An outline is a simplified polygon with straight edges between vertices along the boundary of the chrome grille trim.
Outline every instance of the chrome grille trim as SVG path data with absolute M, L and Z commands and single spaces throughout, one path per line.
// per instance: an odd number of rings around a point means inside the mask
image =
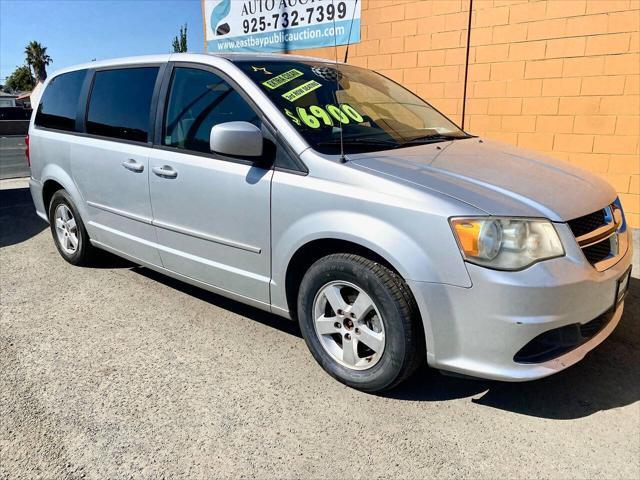
M 609 223 L 591 232 L 575 238 L 582 249 L 605 240 L 610 237 L 616 233 L 616 225 L 613 223 Z
M 626 224 L 619 200 L 617 198 L 614 203 L 605 207 L 602 211 L 598 211 L 570 221 L 568 223 L 573 232 L 579 246 L 582 250 L 587 260 L 597 271 L 603 271 L 614 265 L 626 254 L 628 247 Z M 584 234 L 584 219 L 602 218 L 605 223 Z

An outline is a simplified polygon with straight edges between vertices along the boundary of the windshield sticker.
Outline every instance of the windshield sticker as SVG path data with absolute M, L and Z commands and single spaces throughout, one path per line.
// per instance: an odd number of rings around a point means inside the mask
M 299 126 L 301 126 L 301 122 L 290 110 L 285 108 L 285 114 L 289 117 L 292 122 Z
M 349 119 L 345 113 L 337 106 L 333 105 L 327 105 L 326 110 L 338 121 L 344 124 L 348 124 L 349 123 Z
M 321 125 L 319 120 L 316 116 L 308 114 L 306 108 L 301 107 L 297 107 L 296 110 L 297 115 L 304 124 L 313 129 L 320 128 Z
M 272 72 L 268 71 L 265 67 L 260 67 L 252 66 L 253 71 L 256 72 L 261 71 L 266 74 L 268 75 L 272 75 Z
M 364 121 L 364 119 L 360 113 L 359 113 L 352 107 L 348 104 L 342 104 L 341 107 L 344 112 L 357 123 L 360 123 Z
M 322 87 L 322 85 L 314 80 L 311 80 L 283 94 L 282 97 L 291 102 L 293 102 L 313 91 L 317 89 Z
M 268 88 L 273 90 L 289 82 L 294 79 L 299 77 L 303 75 L 303 73 L 296 69 L 292 69 L 268 80 L 261 83 Z
M 296 107 L 296 114 L 292 113 L 289 109 L 285 109 L 285 113 L 296 125 L 301 126 L 303 122 L 308 128 L 317 129 L 324 125 L 333 127 L 335 123 L 348 124 L 352 121 L 356 123 L 360 123 L 364 122 L 364 117 L 348 104 L 342 104 L 338 106 L 330 104 L 323 108 L 317 105 L 312 105 L 308 107 Z
M 320 118 L 324 124 L 324 125 L 329 126 L 333 126 L 333 122 L 331 118 L 324 109 L 316 105 L 313 105 L 309 107 L 310 112 L 316 117 Z

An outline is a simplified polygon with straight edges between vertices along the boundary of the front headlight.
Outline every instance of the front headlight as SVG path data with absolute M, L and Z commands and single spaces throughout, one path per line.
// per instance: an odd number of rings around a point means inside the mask
M 500 270 L 520 270 L 538 261 L 563 256 L 565 252 L 559 237 L 551 221 L 540 219 L 505 218 L 495 217 L 471 217 L 469 218 L 454 218 L 450 220 L 452 228 L 463 256 L 468 262 Z

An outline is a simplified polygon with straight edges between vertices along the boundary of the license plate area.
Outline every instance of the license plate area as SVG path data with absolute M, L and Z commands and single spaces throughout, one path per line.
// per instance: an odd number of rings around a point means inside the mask
M 616 285 L 616 293 L 615 298 L 614 307 L 617 307 L 624 299 L 628 291 L 629 286 L 630 282 L 631 271 L 632 267 L 630 266 L 621 277 L 617 280 Z

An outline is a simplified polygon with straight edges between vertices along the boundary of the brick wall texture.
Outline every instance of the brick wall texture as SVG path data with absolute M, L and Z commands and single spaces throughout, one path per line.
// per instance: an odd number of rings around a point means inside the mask
M 473 0 L 465 126 L 469 132 L 545 153 L 597 173 L 613 185 L 622 200 L 630 225 L 640 228 L 640 0 Z M 460 125 L 462 113 L 469 0 L 362 0 L 361 42 L 350 47 L 349 63 L 376 70 L 398 81 L 428 101 Z M 333 59 L 336 53 L 334 47 L 296 52 Z M 344 59 L 344 47 L 338 47 L 338 58 Z

